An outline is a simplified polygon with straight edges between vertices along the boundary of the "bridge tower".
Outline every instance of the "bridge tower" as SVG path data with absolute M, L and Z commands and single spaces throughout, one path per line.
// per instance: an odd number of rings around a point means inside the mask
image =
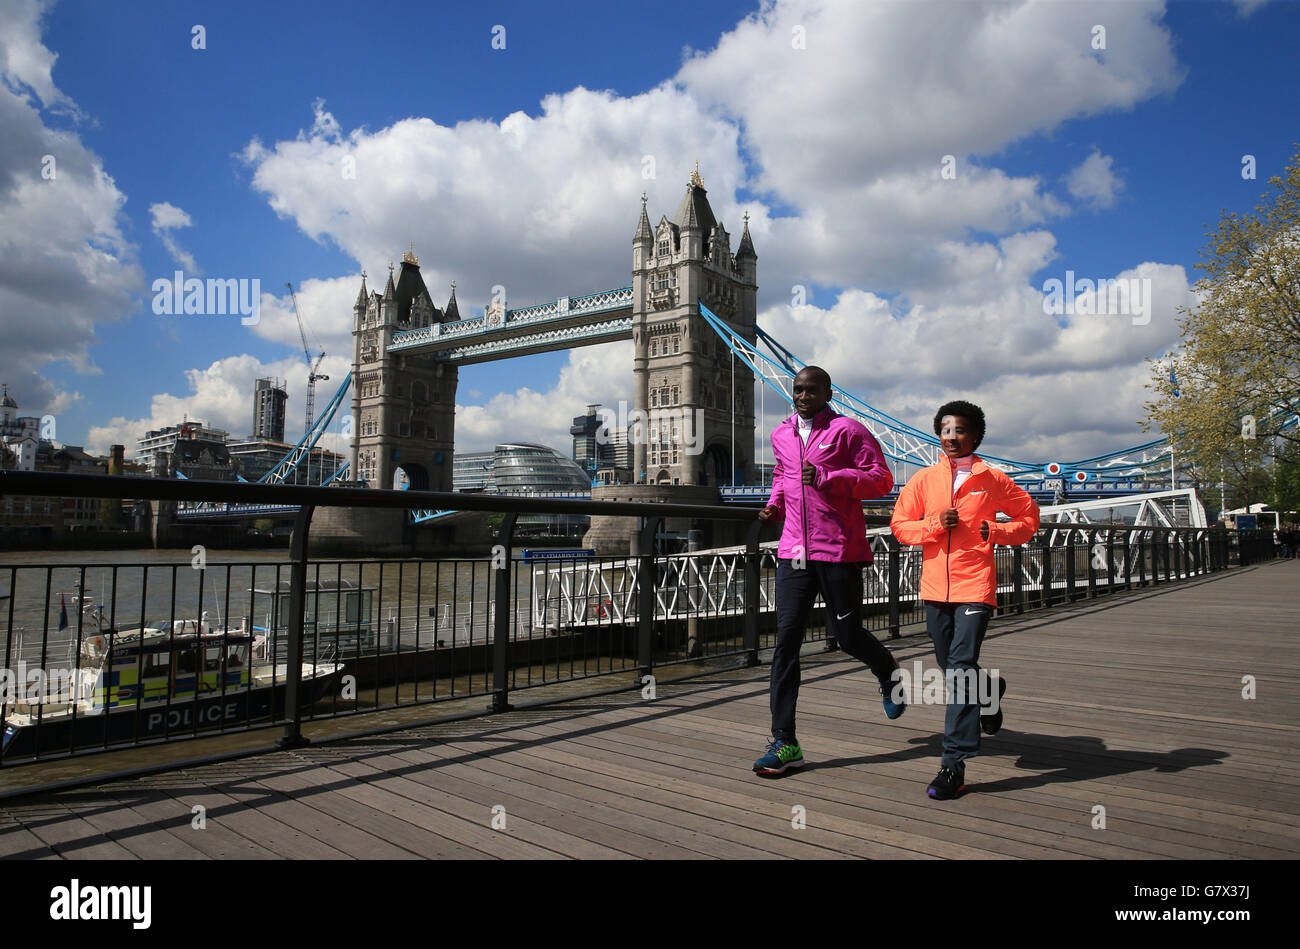
M 696 165 L 673 219 L 663 216 L 652 228 L 643 195 L 641 214 L 633 244 L 633 316 L 635 417 L 649 419 L 648 431 L 634 438 L 634 473 L 637 483 L 721 486 L 754 482 L 754 374 L 742 363 L 733 360 L 729 350 L 698 314 L 701 301 L 751 344 L 755 339 L 756 303 L 756 257 L 746 219 L 739 246 L 733 255 L 730 235 L 714 215 Z
M 365 273 L 354 309 L 353 434 L 350 464 L 351 477 L 371 488 L 409 487 L 415 490 L 451 491 L 454 420 L 458 366 L 431 357 L 388 352 L 393 333 L 459 319 L 454 284 L 446 310 L 439 310 L 432 302 L 412 247 L 402 258 L 400 272 L 394 281 L 392 264 L 383 294 L 367 291 Z

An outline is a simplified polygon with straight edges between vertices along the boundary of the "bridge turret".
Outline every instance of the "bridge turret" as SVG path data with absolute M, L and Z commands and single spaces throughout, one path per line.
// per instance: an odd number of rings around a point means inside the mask
M 730 236 L 712 212 L 697 166 L 672 220 L 661 218 L 645 257 L 641 222 L 634 239 L 633 314 L 635 408 L 651 418 L 650 437 L 635 441 L 636 480 L 662 484 L 721 485 L 744 483 L 753 476 L 753 373 L 744 366 L 733 368 L 725 347 L 698 313 L 701 301 L 752 342 L 753 334 L 755 256 L 750 240 L 744 264 L 730 253 Z M 649 230 L 649 220 L 643 209 L 644 227 Z
M 686 196 L 675 220 L 680 230 L 680 244 L 682 256 L 691 260 L 701 260 L 704 255 L 704 229 L 697 212 L 693 192 L 696 190 L 693 185 L 688 185 Z
M 444 315 L 444 321 L 449 322 L 457 321 L 461 319 L 458 308 L 456 296 L 456 285 L 454 280 L 451 284 L 451 293 Z
M 354 313 L 364 314 L 368 303 L 368 292 L 366 282 L 366 274 L 363 269 L 361 285 L 357 299 L 354 305 Z
M 434 356 L 389 351 L 395 334 L 425 328 L 444 319 L 444 313 L 435 306 L 424 282 L 412 247 L 402 258 L 401 273 L 395 276 L 392 264 L 383 295 L 373 293 L 357 313 L 354 350 L 352 478 L 374 488 L 391 488 L 399 484 L 422 490 L 451 490 L 455 403 L 458 375 L 457 365 L 440 361 Z M 456 315 L 454 286 L 448 310 Z
M 634 251 L 633 260 L 633 270 L 635 271 L 647 266 L 649 258 L 652 256 L 654 239 L 647 211 L 647 196 L 643 192 L 641 210 L 637 228 L 633 242 Z
M 744 227 L 740 243 L 735 256 L 735 263 L 741 279 L 741 287 L 739 295 L 738 319 L 743 325 L 752 326 L 756 321 L 756 263 L 757 259 L 749 229 L 749 215 L 747 211 L 744 216 Z

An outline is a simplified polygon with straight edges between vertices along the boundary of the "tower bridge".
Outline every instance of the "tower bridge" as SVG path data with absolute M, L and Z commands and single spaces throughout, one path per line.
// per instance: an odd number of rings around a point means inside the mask
M 349 466 L 353 478 L 371 488 L 405 483 L 416 489 L 451 491 L 456 394 L 459 366 L 627 339 L 634 340 L 634 408 L 639 419 L 669 408 L 680 423 L 651 429 L 635 440 L 634 471 L 639 484 L 691 486 L 753 483 L 754 477 L 753 371 L 744 364 L 732 369 L 731 351 L 700 311 L 703 304 L 740 340 L 756 341 L 756 256 L 746 220 L 735 252 L 730 234 L 715 217 L 697 168 L 674 214 L 651 223 L 645 195 L 633 239 L 632 285 L 559 298 L 552 302 L 512 310 L 496 300 L 481 317 L 461 319 L 454 286 L 445 309 L 434 306 L 413 249 L 403 256 L 399 273 L 391 270 L 382 292 L 370 290 L 364 274 L 354 309 L 353 419 L 355 431 Z
M 438 308 L 425 284 L 413 246 L 390 271 L 382 292 L 370 289 L 364 272 L 354 307 L 354 355 L 351 380 L 353 437 L 347 469 L 353 485 L 451 492 L 459 366 L 629 339 L 633 341 L 634 420 L 650 422 L 628 434 L 634 446 L 633 485 L 598 489 L 602 496 L 643 499 L 675 494 L 681 499 L 747 502 L 764 491 L 754 465 L 756 381 L 788 403 L 793 377 L 805 363 L 756 325 L 757 259 L 746 216 L 738 245 L 714 214 L 697 167 L 673 215 L 652 222 L 644 194 L 632 242 L 632 283 L 515 309 L 496 299 L 480 317 L 461 317 L 453 282 L 447 305 Z M 1017 460 L 982 454 L 1045 502 L 1134 495 L 1176 488 L 1169 445 L 1161 439 L 1105 455 L 1067 463 Z M 940 452 L 936 437 L 890 416 L 850 392 L 834 386 L 832 406 L 861 421 L 879 438 L 901 484 L 911 468 L 932 464 Z M 414 512 L 413 522 L 448 523 L 435 512 Z M 339 532 L 376 534 L 376 527 L 343 524 Z M 1199 501 L 1187 516 L 1190 523 L 1205 523 Z M 350 517 L 377 518 L 394 514 L 355 513 Z M 328 535 L 332 529 L 327 518 L 317 526 Z M 378 531 L 382 534 L 403 526 L 395 522 Z

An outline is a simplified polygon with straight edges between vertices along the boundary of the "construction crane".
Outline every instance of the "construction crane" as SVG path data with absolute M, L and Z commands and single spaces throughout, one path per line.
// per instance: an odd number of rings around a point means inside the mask
M 292 284 L 287 281 L 286 286 L 290 292 L 309 370 L 307 381 L 306 408 L 304 434 L 310 433 L 314 416 L 314 407 L 315 385 L 317 381 L 328 381 L 330 377 L 317 372 L 325 355 L 324 350 L 320 351 L 314 362 L 311 356 L 304 325 L 296 299 Z M 308 465 L 307 478 L 310 485 L 310 455 L 307 459 Z

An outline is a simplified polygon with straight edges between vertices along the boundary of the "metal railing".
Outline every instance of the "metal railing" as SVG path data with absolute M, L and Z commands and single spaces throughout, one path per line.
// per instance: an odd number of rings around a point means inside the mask
M 762 543 L 754 508 L 512 497 L 2 472 L 0 494 L 300 504 L 287 562 L 202 563 L 187 548 L 165 563 L 22 563 L 0 567 L 2 765 L 10 765 L 175 740 L 281 727 L 283 748 L 305 743 L 303 723 L 478 696 L 491 712 L 509 709 L 511 694 L 566 682 L 622 675 L 629 689 L 660 668 L 728 656 L 751 666 L 775 640 L 775 545 Z M 1027 546 L 996 549 L 999 608 L 1017 612 L 1193 577 L 1273 556 L 1267 532 L 1049 524 Z M 491 557 L 311 560 L 308 530 L 316 507 L 435 508 L 505 513 Z M 638 518 L 632 557 L 550 557 L 536 564 L 514 558 L 515 520 L 524 513 L 617 515 Z M 870 531 L 875 561 L 864 567 L 864 627 L 891 637 L 924 620 L 920 591 L 921 550 L 901 547 L 884 526 Z M 663 528 L 667 518 L 688 520 L 692 527 L 730 521 L 744 545 L 670 553 Z M 834 646 L 817 611 L 807 637 Z

